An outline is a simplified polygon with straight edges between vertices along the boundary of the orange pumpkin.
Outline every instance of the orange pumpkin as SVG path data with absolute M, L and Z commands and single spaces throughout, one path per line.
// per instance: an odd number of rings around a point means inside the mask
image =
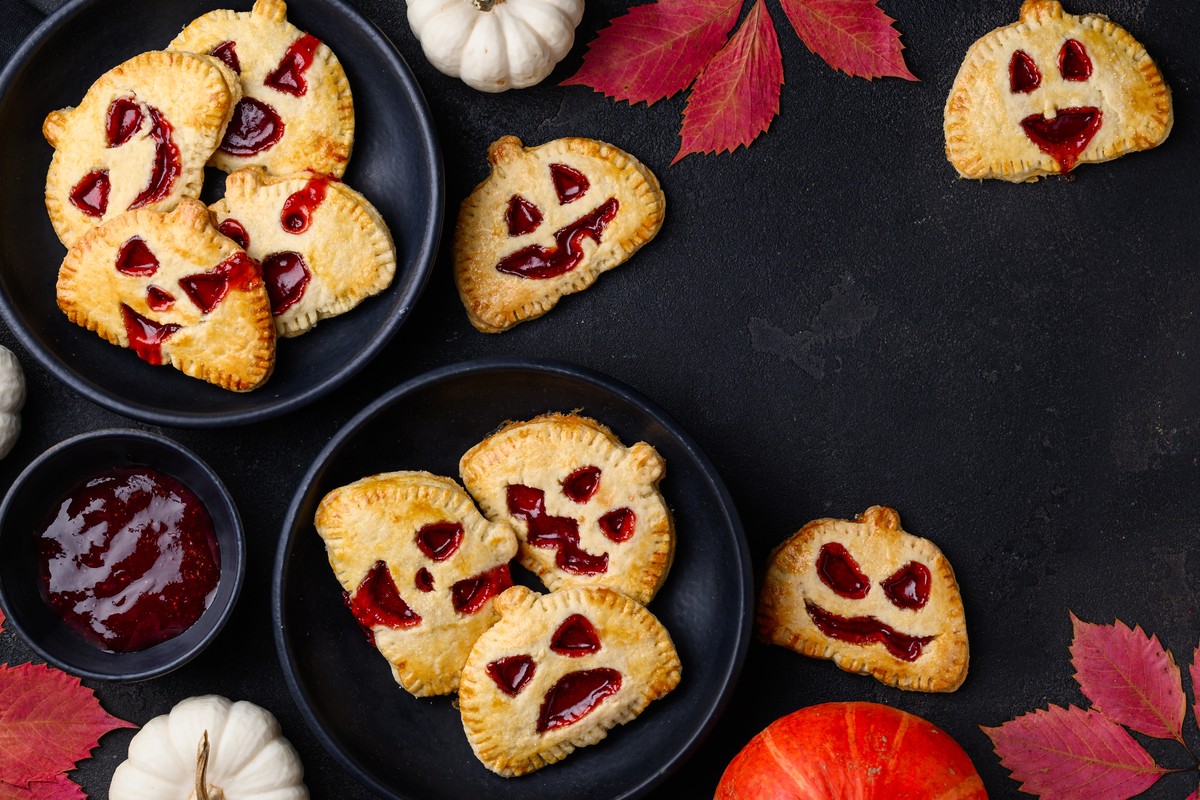
M 835 702 L 804 708 L 777 720 L 752 739 L 727 767 L 718 786 L 714 800 L 952 800 L 986 800 L 987 793 L 969 757 L 948 734 L 919 717 L 888 706 L 865 702 Z

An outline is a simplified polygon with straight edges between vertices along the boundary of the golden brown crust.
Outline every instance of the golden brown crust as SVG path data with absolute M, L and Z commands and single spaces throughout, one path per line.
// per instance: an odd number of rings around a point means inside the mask
M 681 663 L 667 630 L 648 610 L 625 596 L 603 588 L 579 587 L 540 595 L 518 585 L 503 593 L 495 602 L 501 620 L 477 640 L 464 666 L 460 690 L 460 705 L 465 733 L 478 759 L 491 770 L 505 777 L 524 775 L 563 759 L 577 748 L 601 742 L 613 726 L 634 720 L 651 702 L 674 690 L 681 678 Z M 537 723 L 543 700 L 554 685 L 568 673 L 596 669 L 616 670 L 621 676 L 620 688 L 575 723 L 539 732 Z M 570 615 L 583 615 L 594 629 L 600 649 L 583 655 L 562 655 L 551 649 L 554 634 Z M 531 656 L 535 665 L 531 679 L 513 697 L 500 689 L 489 674 L 488 664 L 509 656 Z
M 672 518 L 658 486 L 665 473 L 665 461 L 651 445 L 641 442 L 626 448 L 606 426 L 580 415 L 555 413 L 508 424 L 468 451 L 459 462 L 463 483 L 490 519 L 506 521 L 517 531 L 520 542 L 519 560 L 551 590 L 582 585 L 606 586 L 647 604 L 665 581 L 674 555 L 675 535 Z M 577 520 L 580 548 L 592 556 L 607 555 L 607 570 L 598 574 L 578 573 L 562 568 L 558 561 L 560 548 L 529 545 L 529 522 L 508 512 L 507 493 L 509 485 L 524 485 L 544 492 L 546 513 Z M 600 468 L 599 486 L 595 494 L 582 504 L 564 495 L 562 484 L 569 475 L 584 467 Z M 627 508 L 635 514 L 633 535 L 625 541 L 615 541 L 603 534 L 599 520 L 607 513 Z
M 831 659 L 844 671 L 871 675 L 882 682 L 902 689 L 931 692 L 950 692 L 960 687 L 967 674 L 969 652 L 963 604 L 951 565 L 933 543 L 902 531 L 896 511 L 875 505 L 854 520 L 819 519 L 809 523 L 771 553 L 757 613 L 757 633 L 762 640 L 787 647 L 810 657 Z M 933 637 L 914 662 L 894 657 L 880 641 L 857 644 L 831 637 L 819 630 L 807 608 L 810 603 L 829 613 L 846 618 L 870 616 L 886 624 L 904 636 Z M 837 594 L 823 582 L 815 567 L 822 547 L 830 543 L 842 544 L 871 583 L 866 598 L 854 599 Z M 928 603 L 921 608 L 899 608 L 886 599 L 881 582 L 894 575 L 912 561 L 928 567 L 931 579 Z
M 655 175 L 636 158 L 610 144 L 586 138 L 566 138 L 527 148 L 514 136 L 504 136 L 489 147 L 488 157 L 493 171 L 462 204 L 454 238 L 455 281 L 472 325 L 482 332 L 499 332 L 546 313 L 564 296 L 587 288 L 604 272 L 623 263 L 658 233 L 665 215 L 665 196 Z M 554 232 L 605 204 L 612 197 L 620 204 L 613 220 L 604 228 L 599 245 L 587 238 L 582 245 L 584 255 L 580 264 L 562 275 L 545 279 L 533 279 L 502 273 L 495 268 L 503 258 L 531 245 L 554 248 Z M 510 238 L 505 218 L 508 202 L 516 194 L 535 204 L 545 218 L 534 232 Z M 592 185 L 581 198 L 566 204 L 559 203 L 549 171 L 550 164 L 563 164 L 582 172 Z
M 944 127 L 947 156 L 962 178 L 994 178 L 1020 183 L 1062 171 L 1062 165 L 1025 135 L 1020 121 L 1033 114 L 1053 115 L 1058 109 L 1096 107 L 1104 114 L 1099 129 L 1077 158 L 1079 163 L 1102 162 L 1162 144 L 1173 126 L 1172 96 L 1159 70 L 1142 45 L 1126 31 L 1101 14 L 1067 15 L 1058 0 L 1025 0 L 1019 22 L 991 31 L 971 46 L 955 80 L 945 108 Z M 1081 42 L 1095 69 L 1087 81 L 1067 81 L 1061 76 L 1058 64 L 1060 49 L 1069 38 Z M 1039 68 L 1043 83 L 1029 94 L 1010 90 L 1010 62 L 1016 50 L 1024 50 Z

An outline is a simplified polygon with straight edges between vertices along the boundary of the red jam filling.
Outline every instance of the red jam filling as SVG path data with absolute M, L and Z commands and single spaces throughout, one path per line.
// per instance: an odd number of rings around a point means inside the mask
M 833 614 L 810 602 L 805 604 L 807 611 L 816 626 L 827 636 L 854 644 L 864 645 L 879 641 L 896 658 L 910 662 L 916 661 L 923 654 L 923 649 L 934 637 L 915 637 L 900 633 L 890 626 L 874 617 L 867 616 L 845 617 Z
M 171 135 L 172 127 L 155 107 L 147 107 L 151 122 L 150 136 L 155 146 L 155 157 L 149 182 L 128 207 L 133 210 L 158 201 L 167 195 L 182 169 L 179 150 Z
M 634 535 L 636 522 L 636 515 L 630 508 L 621 508 L 609 512 L 602 516 L 598 521 L 601 532 L 610 540 L 616 543 L 628 541 Z
M 40 529 L 37 546 L 42 592 L 47 602 L 71 628 L 97 647 L 114 652 L 140 651 L 174 637 L 189 629 L 208 608 L 220 580 L 221 558 L 210 515 L 198 497 L 181 482 L 167 474 L 146 467 L 109 469 L 76 485 L 59 502 Z
M 525 655 L 516 655 L 502 658 L 489 663 L 486 668 L 488 674 L 500 689 L 506 694 L 512 697 L 517 696 L 533 677 L 536 671 L 536 664 L 532 657 Z
M 510 485 L 507 489 L 507 507 L 511 515 L 527 522 L 526 542 L 532 547 L 556 548 L 555 561 L 557 567 L 567 572 L 584 575 L 606 573 L 608 566 L 608 553 L 597 556 L 588 553 L 579 546 L 580 538 L 577 521 L 571 518 L 551 516 L 546 513 L 544 491 L 522 485 Z
M 268 294 L 273 315 L 278 316 L 300 300 L 311 278 L 311 274 L 304 259 L 299 253 L 288 251 L 268 255 L 262 262 L 262 271 Z
M 107 113 L 106 128 L 108 147 L 112 148 L 125 144 L 140 128 L 143 117 L 140 107 L 136 101 L 131 98 L 116 98 L 110 105 Z
M 1093 70 L 1093 65 L 1082 43 L 1074 39 L 1068 39 L 1062 47 L 1058 59 L 1060 72 L 1063 78 L 1070 81 L 1086 81 L 1091 77 Z
M 433 591 L 434 587 L 434 579 L 432 575 L 427 569 L 422 567 L 417 571 L 414 581 L 416 588 L 421 591 L 427 593 Z
M 171 294 L 157 286 L 152 285 L 147 288 L 147 303 L 150 308 L 155 311 L 164 311 L 173 306 L 175 299 Z
M 421 623 L 421 617 L 413 611 L 403 599 L 385 562 L 381 560 L 376 562 L 351 595 L 346 596 L 347 605 L 373 644 L 374 642 L 373 627 L 380 626 L 399 629 L 411 628 Z
M 284 124 L 276 111 L 269 105 L 251 97 L 243 97 L 236 105 L 219 149 L 223 152 L 240 157 L 249 157 L 268 149 L 278 142 L 284 134 Z
M 589 466 L 574 470 L 562 483 L 563 493 L 570 499 L 577 503 L 585 503 L 593 497 L 599 487 L 601 471 L 598 467 Z
M 424 526 L 416 533 L 416 542 L 418 547 L 425 556 L 436 562 L 441 562 L 451 557 L 460 547 L 464 534 L 462 523 L 446 522 L 440 522 Z
M 588 214 L 558 230 L 555 234 L 555 246 L 549 249 L 541 245 L 532 245 L 521 249 L 501 260 L 495 268 L 500 272 L 530 279 L 546 279 L 556 277 L 572 270 L 582 261 L 584 254 L 582 248 L 583 240 L 590 239 L 598 244 L 607 225 L 615 218 L 620 204 L 613 197 Z
M 221 234 L 232 240 L 236 243 L 244 250 L 248 250 L 250 245 L 250 237 L 244 226 L 239 222 L 232 218 L 227 218 L 218 225 L 218 229 Z
M 892 604 L 903 609 L 918 610 L 924 607 L 929 599 L 931 587 L 931 574 L 926 566 L 918 562 L 909 562 L 882 583 L 885 594 Z
M 115 266 L 118 271 L 127 275 L 144 277 L 153 275 L 159 267 L 159 262 L 155 255 L 150 251 L 144 240 L 140 237 L 135 236 L 126 241 L 121 247 L 118 253 Z
M 240 61 L 236 52 L 236 45 L 234 41 L 224 41 L 212 49 L 208 54 L 219 59 L 237 74 L 241 75 Z
M 594 710 L 603 700 L 619 691 L 622 681 L 621 674 L 614 669 L 600 668 L 569 673 L 561 678 L 547 693 L 542 703 L 537 724 L 537 731 L 541 733 L 567 726 L 581 719 Z
M 571 167 L 561 164 L 551 164 L 550 169 L 557 196 L 561 204 L 566 204 L 577 200 L 583 196 L 591 186 L 588 180 L 581 172 Z
M 110 180 L 107 170 L 98 170 L 85 175 L 72 190 L 69 197 L 71 203 L 86 215 L 96 217 L 102 217 L 106 212 L 110 189 Z
M 307 230 L 311 223 L 312 214 L 324 199 L 326 195 L 327 178 L 311 178 L 302 189 L 292 194 L 286 199 L 281 212 L 280 223 L 285 231 L 294 234 L 299 234 Z
M 506 213 L 506 220 L 509 236 L 514 237 L 534 232 L 541 224 L 543 217 L 536 205 L 518 195 L 513 195 L 510 199 Z
M 1022 120 L 1021 124 L 1028 137 L 1039 149 L 1053 157 L 1059 165 L 1061 174 L 1070 172 L 1077 162 L 1079 155 L 1085 149 L 1101 126 L 1103 113 L 1096 107 L 1059 109 L 1054 119 L 1048 119 L 1041 115 L 1032 115 Z
M 159 323 L 142 316 L 122 302 L 121 310 L 130 348 L 134 350 L 139 357 L 151 364 L 162 365 L 161 345 L 167 338 L 180 329 L 181 325 L 170 323 Z
M 560 655 L 571 657 L 579 657 L 597 652 L 602 648 L 594 627 L 587 618 L 579 614 L 573 614 L 562 623 L 553 635 L 550 645 L 551 650 Z
M 512 586 L 512 581 L 508 564 L 503 564 L 477 576 L 456 582 L 451 589 L 452 605 L 459 614 L 472 614 L 482 609 L 488 600 Z
M 264 84 L 279 91 L 299 97 L 306 93 L 307 85 L 304 74 L 312 64 L 315 52 L 322 42 L 308 34 L 304 34 L 289 47 L 277 68 L 264 79 Z
M 862 599 L 868 595 L 870 588 L 870 581 L 862 572 L 859 566 L 843 545 L 831 541 L 821 547 L 816 563 L 816 570 L 822 582 L 840 596 L 852 599 Z
M 209 271 L 181 278 L 179 283 L 194 304 L 207 316 L 224 298 L 230 289 L 250 290 L 256 282 L 258 275 L 254 261 L 242 252 L 235 252 Z
M 1010 88 L 1013 93 L 1033 93 L 1040 85 L 1042 77 L 1040 71 L 1031 56 L 1021 50 L 1013 53 L 1009 66 L 1010 78 Z

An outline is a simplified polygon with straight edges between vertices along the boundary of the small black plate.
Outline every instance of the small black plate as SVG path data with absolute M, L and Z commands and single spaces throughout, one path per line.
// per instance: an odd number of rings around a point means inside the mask
M 40 134 L 43 119 L 53 109 L 76 105 L 102 73 L 142 51 L 165 48 L 188 22 L 209 10 L 231 6 L 228 0 L 158 0 L 151 4 L 129 0 L 73 0 L 47 19 L 19 49 L 0 76 L 0 170 L 6 185 L 0 196 L 0 313 L 24 346 L 59 379 L 89 399 L 128 416 L 164 425 L 208 427 L 259 421 L 305 405 L 339 386 L 372 359 L 398 329 L 422 290 L 435 257 L 444 212 L 441 158 L 425 101 L 409 69 L 388 39 L 342 0 L 309 0 L 289 6 L 289 20 L 329 44 L 346 70 L 354 97 L 357 133 L 345 182 L 365 195 L 385 218 L 397 245 L 398 271 L 389 289 L 342 316 L 323 321 L 308 335 L 280 341 L 275 372 L 262 388 L 241 395 L 186 376 L 171 367 L 154 367 L 69 321 L 57 307 L 55 287 L 59 265 L 66 252 L 53 231 L 43 201 L 45 178 L 53 151 Z M 210 168 L 206 176 L 205 199 L 221 195 L 224 175 Z M 248 0 L 235 0 L 235 10 L 249 9 Z
M 277 556 L 273 590 L 276 637 L 285 675 L 297 703 L 326 748 L 367 785 L 389 798 L 408 800 L 506 799 L 535 797 L 604 800 L 642 796 L 683 764 L 715 724 L 738 675 L 748 646 L 753 604 L 749 554 L 737 512 L 717 472 L 686 433 L 648 400 L 609 378 L 565 364 L 511 360 L 483 360 L 438 369 L 400 385 L 356 416 L 318 456 L 292 501 Z M 504 779 L 488 771 L 475 757 L 465 737 L 459 713 L 449 697 L 416 699 L 395 684 L 386 661 L 373 649 L 347 609 L 312 522 L 318 503 L 330 489 L 384 471 L 421 469 L 456 478 L 459 456 L 507 420 L 527 419 L 545 412 L 575 410 L 608 425 L 626 445 L 646 440 L 664 456 L 668 470 L 661 487 L 675 518 L 678 539 L 674 563 L 664 585 L 649 607 L 670 631 L 683 664 L 681 685 L 626 726 L 619 726 L 603 741 L 526 777 Z

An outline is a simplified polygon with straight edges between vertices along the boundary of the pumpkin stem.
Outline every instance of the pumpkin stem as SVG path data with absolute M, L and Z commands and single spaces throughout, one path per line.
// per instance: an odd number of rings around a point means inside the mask
M 477 9 L 484 12 L 488 12 L 492 10 L 493 6 L 504 2 L 504 0 L 471 0 L 472 5 Z
M 223 791 L 217 787 L 209 787 L 206 776 L 209 757 L 209 748 L 208 733 L 205 729 L 198 747 L 195 788 L 190 800 L 225 800 Z

